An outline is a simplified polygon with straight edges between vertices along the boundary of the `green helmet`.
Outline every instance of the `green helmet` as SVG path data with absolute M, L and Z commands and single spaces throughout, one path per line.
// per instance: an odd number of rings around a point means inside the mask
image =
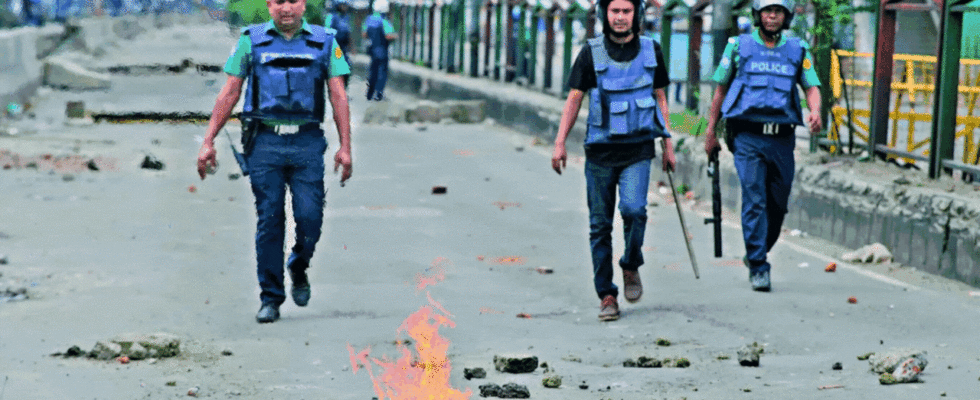
M 771 6 L 780 6 L 785 10 L 786 16 L 782 29 L 789 29 L 794 13 L 795 4 L 793 0 L 753 0 L 752 11 L 755 26 L 761 26 L 761 18 L 760 14 L 762 9 Z

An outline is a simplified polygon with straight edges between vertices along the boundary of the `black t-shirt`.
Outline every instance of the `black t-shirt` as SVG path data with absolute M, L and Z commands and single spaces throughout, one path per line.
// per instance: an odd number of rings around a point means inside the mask
M 593 144 L 585 146 L 586 155 L 589 160 L 605 166 L 620 166 L 629 165 L 642 160 L 656 157 L 655 140 L 643 140 L 645 141 L 619 144 Z M 569 86 L 587 93 L 598 85 L 590 45 L 584 45 L 572 66 L 569 78 Z M 606 35 L 604 42 L 607 51 L 611 59 L 618 62 L 625 62 L 633 60 L 640 54 L 640 40 L 636 35 L 631 41 L 624 44 L 619 44 L 612 41 Z M 654 40 L 653 44 L 657 63 L 654 73 L 653 89 L 661 89 L 667 87 L 670 83 L 660 44 Z

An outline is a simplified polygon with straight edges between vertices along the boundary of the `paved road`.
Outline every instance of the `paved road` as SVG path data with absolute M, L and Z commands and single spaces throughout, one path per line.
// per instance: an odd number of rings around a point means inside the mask
M 901 269 L 899 281 L 866 269 L 842 265 L 833 275 L 822 268 L 839 249 L 818 241 L 789 237 L 774 250 L 774 292 L 766 294 L 749 291 L 736 228 L 726 227 L 725 259 L 711 259 L 710 232 L 697 211 L 686 211 L 701 269 L 701 280 L 693 279 L 672 203 L 652 189 L 642 275 L 647 293 L 639 304 L 624 304 L 621 321 L 597 322 L 598 301 L 592 288 L 581 158 L 574 158 L 562 177 L 550 170 L 550 146 L 537 145 L 529 137 L 484 123 L 382 126 L 354 123 L 354 178 L 342 189 L 331 174 L 324 234 L 312 264 L 313 301 L 305 309 L 286 303 L 280 322 L 258 326 L 253 317 L 259 306 L 254 273 L 254 211 L 247 181 L 227 178 L 236 168 L 223 140 L 218 140 L 220 171 L 202 183 L 195 175 L 194 160 L 204 127 L 190 124 L 105 124 L 77 127 L 63 125 L 64 101 L 102 95 L 49 92 L 38 103 L 34 131 L 0 138 L 0 148 L 27 157 L 76 155 L 95 160 L 101 171 L 72 170 L 69 161 L 52 170 L 39 159 L 39 169 L 15 168 L 0 171 L 0 250 L 10 261 L 0 267 L 0 284 L 27 287 L 31 299 L 0 304 L 0 399 L 120 399 L 185 397 L 189 387 L 200 387 L 199 397 L 247 399 L 369 399 L 377 395 L 366 370 L 353 371 L 350 352 L 369 349 L 370 358 L 394 360 L 402 355 L 393 341 L 410 337 L 398 329 L 409 316 L 427 306 L 451 322 L 437 330 L 448 346 L 449 386 L 478 395 L 480 384 L 517 382 L 528 386 L 534 399 L 930 398 L 977 399 L 980 356 L 976 343 L 980 298 L 970 297 L 962 286 Z M 97 341 L 128 332 L 149 333 L 172 332 L 185 340 L 182 357 L 124 364 L 47 356 L 76 344 L 87 350 Z M 857 355 L 906 345 L 928 351 L 930 363 L 921 384 L 882 386 Z M 188 104 L 206 103 L 208 80 L 221 77 L 187 74 L 154 79 L 152 94 L 140 104 L 171 103 L 164 97 L 183 92 Z M 521 353 L 536 355 L 564 379 L 560 389 L 542 388 L 542 367 L 531 374 L 504 374 L 492 370 L 494 354 Z M 640 356 L 690 358 L 691 368 L 625 369 L 622 361 Z M 733 357 L 740 346 L 756 341 L 767 348 L 759 368 L 740 367 Z M 138 169 L 139 163 L 148 152 L 168 164 L 162 172 Z M 354 119 L 359 121 L 367 106 L 358 96 L 364 81 L 352 82 Z M 463 367 L 488 369 L 487 379 L 464 380 Z M 117 79 L 119 93 L 133 92 L 132 77 Z M 654 344 L 661 336 L 673 342 L 668 348 Z M 432 186 L 446 186 L 446 194 L 432 195 Z M 392 101 L 411 103 L 412 99 L 394 95 Z M 553 274 L 539 274 L 537 267 L 553 268 Z M 822 385 L 844 385 L 838 389 L 817 390 Z M 375 376 L 384 369 L 372 362 Z

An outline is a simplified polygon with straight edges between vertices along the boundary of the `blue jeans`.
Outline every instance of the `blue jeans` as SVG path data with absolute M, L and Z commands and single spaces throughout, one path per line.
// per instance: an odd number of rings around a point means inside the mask
M 741 183 L 742 205 L 741 218 L 746 254 L 752 272 L 762 272 L 771 270 L 766 256 L 778 239 L 785 216 L 788 210 L 788 203 L 795 171 L 795 163 L 793 151 L 795 144 L 795 137 L 770 137 L 749 133 L 740 133 L 735 136 L 734 162 Z
M 382 99 L 388 75 L 388 58 L 378 58 L 372 57 L 370 62 L 368 80 L 367 99 L 369 100 Z
M 296 242 L 292 249 L 289 268 L 300 272 L 307 268 L 321 234 L 325 202 L 324 171 L 324 156 L 327 146 L 322 129 L 287 135 L 279 135 L 269 132 L 261 132 L 256 136 L 254 147 L 247 157 L 251 186 L 255 199 L 258 219 L 255 243 L 256 247 L 258 281 L 261 289 L 260 298 L 263 304 L 281 305 L 286 299 L 284 287 L 285 196 L 287 184 L 291 192 L 293 216 L 296 223 Z
M 618 288 L 613 282 L 612 251 L 612 234 L 614 210 L 618 185 L 620 212 L 623 222 L 625 249 L 619 263 L 624 270 L 636 270 L 643 264 L 642 247 L 647 219 L 646 208 L 650 176 L 651 160 L 644 160 L 628 166 L 606 167 L 586 160 L 585 170 L 590 226 L 590 243 L 594 273 L 594 286 L 600 299 L 608 295 L 618 296 Z

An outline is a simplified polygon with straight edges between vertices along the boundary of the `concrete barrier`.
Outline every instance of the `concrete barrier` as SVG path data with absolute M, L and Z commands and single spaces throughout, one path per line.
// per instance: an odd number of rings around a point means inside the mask
M 799 161 L 784 229 L 796 229 L 852 249 L 876 242 L 887 245 L 898 263 L 980 287 L 980 216 L 980 201 L 939 190 L 914 187 L 860 177 L 832 165 L 815 165 Z M 449 74 L 398 61 L 391 61 L 388 88 L 433 100 L 470 99 L 487 101 L 487 116 L 506 126 L 551 142 L 555 137 L 564 101 L 548 94 L 485 79 Z M 686 184 L 703 198 L 709 198 L 711 181 L 706 177 L 707 161 L 700 139 L 678 136 L 675 140 L 677 162 L 675 185 Z M 724 152 L 720 162 L 722 199 L 727 218 L 738 217 L 741 205 L 740 183 L 730 153 Z M 587 111 L 583 109 L 568 141 L 569 150 L 574 152 L 584 138 Z M 352 58 L 354 73 L 365 77 L 368 60 L 363 54 Z M 659 168 L 652 168 L 651 181 L 668 181 Z M 358 89 L 351 89 L 352 95 L 364 95 Z
M 40 28 L 34 27 L 25 27 L 7 30 L 0 30 L 0 105 L 6 106 L 10 102 L 23 103 L 33 94 L 40 85 L 41 75 L 41 64 L 38 58 L 39 53 L 50 49 L 65 30 L 60 26 L 49 26 Z

